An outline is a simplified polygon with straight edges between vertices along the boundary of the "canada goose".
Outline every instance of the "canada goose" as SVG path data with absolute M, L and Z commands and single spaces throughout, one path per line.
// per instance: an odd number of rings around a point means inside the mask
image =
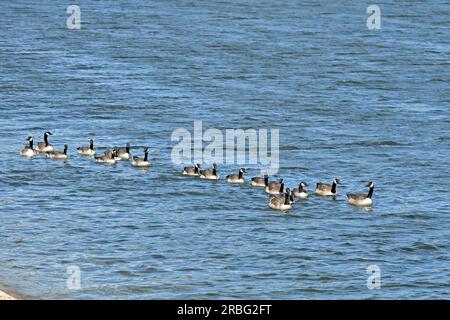
M 293 198 L 291 192 L 289 188 L 287 188 L 286 191 L 285 195 L 282 197 L 271 197 L 269 201 L 269 207 L 276 210 L 289 210 L 293 208 L 293 202 L 294 204 Z
M 199 178 L 202 179 L 214 180 L 218 180 L 219 178 L 218 174 L 217 173 L 217 166 L 214 162 L 213 167 L 213 168 L 201 171 L 200 172 Z
M 272 182 L 267 185 L 265 189 L 266 192 L 272 195 L 277 195 L 282 194 L 285 192 L 284 187 L 284 179 L 279 179 L 279 181 L 277 182 Z
M 54 135 L 52 132 L 48 131 L 44 133 L 44 142 L 38 142 L 37 146 L 37 150 L 40 152 L 46 152 L 53 151 L 54 149 L 53 145 L 48 143 L 48 137 Z
M 96 151 L 94 149 L 94 143 L 93 139 L 90 139 L 89 142 L 90 142 L 89 146 L 78 147 L 77 149 L 79 154 L 82 155 L 92 156 L 95 155 Z
M 143 158 L 136 156 L 133 157 L 132 165 L 136 167 L 148 167 L 151 165 L 149 160 L 148 162 L 148 148 L 144 148 L 144 158 Z
M 334 196 L 338 194 L 337 189 L 336 191 L 337 184 L 341 184 L 341 181 L 338 179 L 334 179 L 332 183 L 333 184 L 320 183 L 320 182 L 316 184 L 316 188 L 315 192 L 317 195 L 324 196 Z
M 349 203 L 356 206 L 371 206 L 372 204 L 372 197 L 374 189 L 374 185 L 373 182 L 369 182 L 366 187 L 368 187 L 369 191 L 367 195 L 365 194 L 353 194 L 347 193 L 347 198 Z
M 292 190 L 294 196 L 298 198 L 304 199 L 308 197 L 308 191 L 304 188 L 309 185 L 307 183 L 302 181 L 301 183 L 300 181 L 298 188 L 294 188 L 293 191 Z
M 230 175 L 226 176 L 227 181 L 228 183 L 239 184 L 243 184 L 245 181 L 244 176 L 243 174 L 247 171 L 243 168 L 240 168 L 239 173 L 234 175 Z
M 116 156 L 114 157 L 118 158 L 115 160 L 129 160 L 131 157 L 130 149 L 131 147 L 130 143 L 127 143 L 125 148 L 116 148 L 114 149 L 116 152 Z
M 195 176 L 199 176 L 200 173 L 199 172 L 200 166 L 201 168 L 200 164 L 196 163 L 195 166 L 191 167 L 184 167 L 183 171 L 183 175 Z
M 253 177 L 251 180 L 251 185 L 257 187 L 267 187 L 269 183 L 269 179 L 268 175 L 264 175 L 264 177 Z
M 67 152 L 68 146 L 66 143 L 64 146 L 64 150 L 63 152 L 59 151 L 52 151 L 46 152 L 46 154 L 48 158 L 57 159 L 67 159 L 68 157 Z
M 94 158 L 96 162 L 101 163 L 114 164 L 116 163 L 115 156 L 114 152 L 109 151 L 105 151 L 103 156 L 95 157 Z
M 27 139 L 27 140 L 29 143 L 29 145 L 25 147 L 25 148 L 21 150 L 21 155 L 29 157 L 33 157 L 39 154 L 39 151 L 33 148 L 33 136 L 29 136 Z

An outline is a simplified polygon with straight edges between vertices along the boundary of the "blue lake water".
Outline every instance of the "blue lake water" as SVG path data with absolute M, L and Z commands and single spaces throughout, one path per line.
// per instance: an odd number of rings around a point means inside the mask
M 368 3 L 359 1 L 238 1 L 135 1 L 75 1 L 81 8 L 81 30 L 67 30 L 66 1 L 45 4 L 40 1 L 1 2 L 0 33 L 0 284 L 31 298 L 74 299 L 174 299 L 244 298 L 251 299 L 419 299 L 450 298 L 450 221 L 449 217 L 450 135 L 450 18 L 450 4 L 445 1 L 381 1 L 381 30 L 369 30 L 366 25 Z M 249 186 L 230 186 L 223 179 L 215 183 L 187 178 L 171 160 L 171 133 L 179 127 L 192 131 L 195 120 L 202 120 L 204 128 L 280 129 L 280 172 L 272 179 L 283 177 L 292 188 L 302 179 L 310 183 L 343 179 L 337 200 L 314 197 L 297 203 L 287 215 L 267 208 L 268 195 Z M 150 146 L 151 170 L 137 170 L 127 163 L 106 166 L 76 155 L 75 147 L 85 145 L 91 136 L 100 150 L 131 142 L 135 154 L 141 155 L 143 146 Z M 56 133 L 50 140 L 59 150 L 67 142 L 70 156 L 68 163 L 39 157 L 29 160 L 19 155 L 27 136 L 34 133 L 39 142 L 47 129 Z M 350 207 L 343 195 L 347 192 L 366 192 L 364 185 L 370 180 L 375 181 L 374 206 L 370 209 Z M 66 287 L 68 266 L 78 266 L 81 271 L 81 290 L 71 290 Z M 366 284 L 370 264 L 381 268 L 381 289 L 369 290 Z M 236 172 L 239 164 L 219 165 L 221 176 Z M 248 166 L 248 177 L 259 175 L 259 166 Z

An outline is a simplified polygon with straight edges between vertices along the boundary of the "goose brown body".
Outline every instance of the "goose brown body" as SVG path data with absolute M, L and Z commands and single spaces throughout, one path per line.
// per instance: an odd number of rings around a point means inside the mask
M 332 183 L 333 184 L 322 183 L 320 182 L 316 184 L 316 188 L 315 193 L 320 196 L 334 196 L 338 194 L 337 189 L 337 184 L 341 184 L 341 181 L 338 179 L 334 179 Z
M 374 186 L 373 182 L 369 182 L 366 187 L 368 187 L 370 191 L 366 194 L 355 194 L 347 193 L 347 198 L 348 202 L 352 205 L 359 206 L 371 206 L 373 202 L 372 199 L 373 192 L 374 190 Z
M 48 131 L 44 133 L 44 142 L 38 142 L 37 146 L 37 150 L 40 152 L 46 152 L 53 151 L 54 149 L 53 145 L 48 142 L 48 137 L 53 135 L 53 133 L 49 131 Z
M 29 145 L 24 147 L 25 148 L 21 150 L 20 154 L 23 156 L 29 157 L 30 158 L 35 156 L 39 154 L 39 151 L 35 149 L 34 150 L 33 140 L 33 136 L 29 136 L 27 139 L 27 140 L 29 143 Z
M 68 146 L 66 143 L 64 146 L 64 150 L 62 151 L 50 151 L 46 153 L 46 154 L 48 158 L 57 159 L 68 159 L 67 150 L 68 150 Z
M 151 164 L 149 160 L 148 159 L 148 148 L 145 148 L 144 151 L 144 157 L 142 158 L 143 157 L 134 156 L 132 161 L 132 165 L 136 167 L 149 167 Z
M 227 182 L 233 184 L 241 184 L 245 183 L 245 181 L 244 174 L 246 170 L 244 168 L 240 168 L 238 174 L 230 175 L 226 176 Z
M 184 167 L 183 171 L 183 175 L 194 176 L 199 176 L 200 174 L 199 170 L 201 166 L 201 165 L 197 163 L 192 167 Z

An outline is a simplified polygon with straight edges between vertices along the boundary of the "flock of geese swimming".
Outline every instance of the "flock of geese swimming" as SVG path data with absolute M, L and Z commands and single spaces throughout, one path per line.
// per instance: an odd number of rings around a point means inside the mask
M 265 192 L 269 194 L 269 207 L 276 210 L 280 210 L 284 211 L 292 209 L 294 202 L 298 199 L 308 199 L 309 193 L 306 188 L 308 184 L 302 180 L 295 189 L 285 188 L 284 178 L 270 183 L 268 174 L 263 177 L 255 177 L 251 178 L 251 186 L 264 188 Z M 214 163 L 212 168 L 205 170 L 200 170 L 201 165 L 197 164 L 191 167 L 185 167 L 182 174 L 209 180 L 219 180 L 220 178 L 217 169 L 217 165 Z M 371 206 L 374 187 L 373 182 L 366 184 L 370 191 L 366 194 L 346 194 L 349 203 L 356 206 Z M 334 179 L 331 184 L 318 182 L 316 185 L 315 194 L 319 196 L 329 196 L 334 197 L 338 194 L 336 186 L 342 182 L 338 179 Z M 244 168 L 240 168 L 238 173 L 233 175 L 228 175 L 225 177 L 228 183 L 233 184 L 245 184 L 244 174 L 247 170 Z
M 138 167 L 150 167 L 151 163 L 148 159 L 148 148 L 144 148 L 144 157 L 132 156 L 130 150 L 131 147 L 129 143 L 123 148 L 115 148 L 111 151 L 107 149 L 102 156 L 95 156 L 96 152 L 94 148 L 94 142 L 91 138 L 89 145 L 77 148 L 79 154 L 85 156 L 90 156 L 94 158 L 96 162 L 102 163 L 113 164 L 121 160 L 132 160 L 132 165 Z M 28 144 L 25 148 L 21 150 L 21 155 L 28 157 L 33 157 L 43 153 L 49 158 L 67 160 L 69 155 L 67 153 L 68 147 L 66 143 L 63 151 L 56 151 L 53 145 L 48 142 L 48 137 L 53 135 L 53 133 L 49 131 L 44 133 L 44 142 L 37 142 L 37 148 L 34 148 L 34 137 L 30 136 L 27 138 Z
M 306 182 L 301 181 L 295 189 L 285 188 L 284 178 L 270 183 L 268 175 L 263 177 L 253 177 L 251 180 L 251 186 L 263 188 L 269 195 L 269 207 L 276 210 L 286 211 L 292 209 L 294 202 L 298 199 L 306 199 L 309 195 Z M 96 162 L 103 163 L 113 164 L 121 160 L 132 160 L 132 165 L 138 167 L 149 167 L 151 164 L 148 158 L 148 148 L 144 148 L 144 157 L 132 156 L 130 150 L 131 147 L 129 143 L 123 148 L 114 148 L 112 151 L 106 150 L 102 156 L 95 156 L 94 142 L 91 138 L 89 145 L 77 148 L 79 154 L 85 156 L 90 156 L 94 158 Z M 66 143 L 63 151 L 56 151 L 53 146 L 48 141 L 48 137 L 54 134 L 48 130 L 44 135 L 44 141 L 37 143 L 37 148 L 34 148 L 33 136 L 29 136 L 27 140 L 29 144 L 21 151 L 21 155 L 28 157 L 33 157 L 44 153 L 48 158 L 57 159 L 68 159 L 67 151 L 68 147 Z M 196 164 L 191 167 L 184 167 L 183 171 L 183 175 L 191 176 L 209 180 L 220 180 L 216 163 L 212 168 L 205 170 L 200 170 L 201 164 Z M 374 183 L 370 182 L 365 186 L 369 188 L 368 194 L 347 194 L 347 200 L 351 205 L 360 206 L 371 206 L 374 187 Z M 339 179 L 334 179 L 331 184 L 320 182 L 316 184 L 315 194 L 319 196 L 329 196 L 334 197 L 338 194 L 337 189 L 337 185 L 342 183 Z M 226 176 L 227 182 L 231 184 L 245 184 L 244 172 L 246 173 L 245 168 L 240 168 L 237 174 Z

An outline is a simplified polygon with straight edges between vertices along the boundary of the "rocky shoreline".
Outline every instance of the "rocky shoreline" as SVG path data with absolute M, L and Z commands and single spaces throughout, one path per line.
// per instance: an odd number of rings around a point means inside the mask
M 0 300 L 15 300 L 17 299 L 12 296 L 8 294 L 3 291 L 0 290 Z

